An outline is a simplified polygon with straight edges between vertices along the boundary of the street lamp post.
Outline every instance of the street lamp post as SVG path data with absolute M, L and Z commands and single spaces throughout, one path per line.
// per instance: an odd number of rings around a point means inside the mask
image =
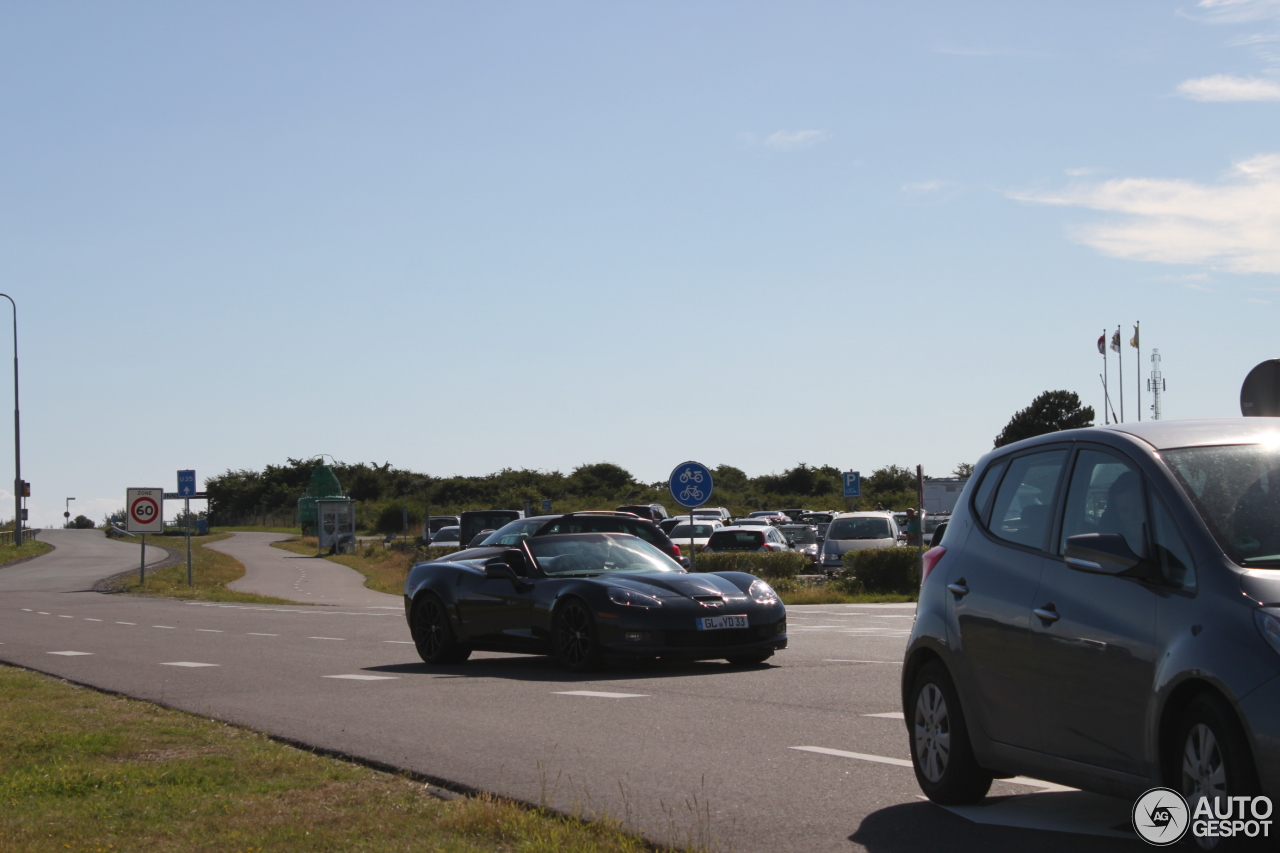
M 14 545 L 22 545 L 22 509 L 23 485 L 20 468 L 20 438 L 18 368 L 18 357 L 16 315 L 16 304 L 12 298 L 6 294 L 0 293 L 0 295 L 9 300 L 13 309 L 14 372 L 14 431 L 15 453 L 15 510 Z
M 64 517 L 69 525 L 70 521 L 69 502 L 77 498 L 74 497 L 67 497 L 66 500 L 66 510 L 64 513 Z

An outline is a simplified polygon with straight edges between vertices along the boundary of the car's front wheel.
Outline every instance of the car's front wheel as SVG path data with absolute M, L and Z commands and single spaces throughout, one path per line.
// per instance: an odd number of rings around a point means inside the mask
M 908 703 L 908 720 L 911 730 L 910 747 L 915 774 L 920 787 L 930 800 L 947 805 L 973 804 L 986 796 L 992 782 L 992 774 L 979 765 L 973 753 L 957 692 L 946 668 L 940 661 L 934 660 L 921 667 L 914 680 Z
M 1166 766 L 1174 777 L 1168 780 L 1185 798 L 1190 808 L 1194 810 L 1201 799 L 1225 803 L 1230 797 L 1257 795 L 1259 791 L 1255 770 L 1247 741 L 1238 729 L 1231 711 L 1223 701 L 1205 693 L 1192 700 L 1184 712 Z M 1201 849 L 1213 849 L 1226 839 L 1205 836 L 1194 840 Z M 1228 805 L 1219 805 L 1219 809 L 1225 811 Z
M 472 650 L 458 642 L 449 623 L 443 602 L 432 593 L 424 593 L 414 602 L 410 617 L 410 631 L 418 653 L 425 662 L 435 664 L 465 662 Z
M 589 671 L 599 665 L 601 658 L 597 629 L 593 617 L 585 604 L 579 600 L 572 600 L 561 605 L 555 612 L 553 631 L 554 652 L 564 666 L 572 671 L 579 672 Z

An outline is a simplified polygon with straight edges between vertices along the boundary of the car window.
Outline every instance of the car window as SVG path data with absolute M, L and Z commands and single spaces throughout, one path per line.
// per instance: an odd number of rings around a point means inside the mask
M 549 575 L 596 574 L 619 572 L 653 573 L 658 572 L 684 572 L 681 567 L 650 544 L 629 536 L 603 533 L 574 536 L 540 536 L 529 540 L 528 546 L 543 572 Z
M 539 520 L 531 520 L 521 519 L 507 524 L 494 531 L 481 544 L 488 546 L 514 546 L 533 535 L 543 522 Z
M 1153 556 L 1164 580 L 1172 586 L 1186 591 L 1194 590 L 1197 584 L 1193 561 L 1189 551 L 1168 509 L 1159 498 L 1153 496 L 1150 504 L 1152 523 Z
M 1058 555 L 1065 552 L 1067 539 L 1073 535 L 1096 533 L 1118 534 L 1124 537 L 1131 550 L 1140 557 L 1146 554 L 1146 517 L 1143 495 L 1143 476 L 1133 465 L 1112 454 L 1086 449 L 1078 454 L 1067 492 L 1062 529 L 1057 550 Z
M 1280 515 L 1280 446 L 1253 445 L 1194 447 L 1164 451 L 1162 455 L 1225 554 L 1237 564 L 1262 568 L 1280 568 L 1280 526 L 1275 521 Z
M 702 538 L 709 537 L 715 529 L 715 525 L 705 524 L 681 524 L 674 527 L 669 533 L 670 538 L 674 540 L 678 540 L 682 538 L 687 539 L 691 537 L 696 538 Z
M 990 521 L 989 503 L 1008 461 L 1002 459 L 989 466 L 986 471 L 975 493 L 973 505 L 982 524 L 989 525 Z
M 1051 524 L 1050 512 L 1057 485 L 1066 457 L 1066 450 L 1051 450 L 1018 457 L 1011 461 L 992 501 L 990 531 L 996 536 L 1007 541 L 1039 549 L 1044 549 Z
M 719 530 L 712 534 L 707 547 L 713 550 L 758 550 L 764 540 L 763 531 L 747 530 L 727 531 Z
M 883 539 L 892 538 L 892 533 L 888 519 L 876 517 L 852 517 L 848 518 L 839 518 L 832 522 L 828 528 L 827 538 L 834 540 L 854 540 Z

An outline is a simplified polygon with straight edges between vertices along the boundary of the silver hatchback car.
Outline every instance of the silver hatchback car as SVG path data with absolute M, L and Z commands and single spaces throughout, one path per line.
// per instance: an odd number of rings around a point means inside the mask
M 1175 788 L 1193 804 L 1201 798 L 1280 794 L 1280 419 L 1151 422 L 1057 432 L 997 449 L 979 461 L 940 543 L 926 554 L 918 609 L 903 668 L 902 697 L 917 782 L 930 799 L 951 805 L 982 800 L 994 778 L 1022 774 L 1101 793 L 1132 797 L 1157 785 Z

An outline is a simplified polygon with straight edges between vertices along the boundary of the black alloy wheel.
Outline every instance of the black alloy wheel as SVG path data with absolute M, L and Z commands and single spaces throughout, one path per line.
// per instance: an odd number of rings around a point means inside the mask
M 946 668 L 939 660 L 933 660 L 921 667 L 914 680 L 907 707 L 907 719 L 911 734 L 909 741 L 913 766 L 919 786 L 930 800 L 945 805 L 962 805 L 980 802 L 986 795 L 992 782 L 993 775 L 979 765 L 973 753 L 957 692 Z
M 754 653 L 730 656 L 726 658 L 731 665 L 738 666 L 753 666 L 762 664 L 767 660 L 773 656 L 774 652 L 771 650 Z
M 1191 701 L 1183 714 L 1176 737 L 1169 746 L 1171 751 L 1166 760 L 1166 767 L 1171 777 L 1166 781 L 1186 798 L 1189 808 L 1194 812 L 1200 799 L 1207 798 L 1211 804 L 1220 798 L 1260 794 L 1260 789 L 1247 740 L 1240 731 L 1232 713 L 1223 701 L 1210 694 L 1202 694 Z M 1244 839 L 1214 837 L 1192 838 L 1200 849 L 1236 849 L 1244 845 Z
M 470 655 L 471 649 L 458 643 L 448 620 L 447 612 L 441 600 L 431 593 L 424 593 L 413 605 L 410 618 L 410 629 L 417 651 L 424 662 L 435 664 L 464 662 Z
M 600 652 L 597 632 L 594 620 L 586 605 L 579 600 L 572 600 L 562 605 L 556 611 L 553 632 L 555 654 L 564 666 L 574 672 L 584 672 L 595 668 L 600 662 Z

